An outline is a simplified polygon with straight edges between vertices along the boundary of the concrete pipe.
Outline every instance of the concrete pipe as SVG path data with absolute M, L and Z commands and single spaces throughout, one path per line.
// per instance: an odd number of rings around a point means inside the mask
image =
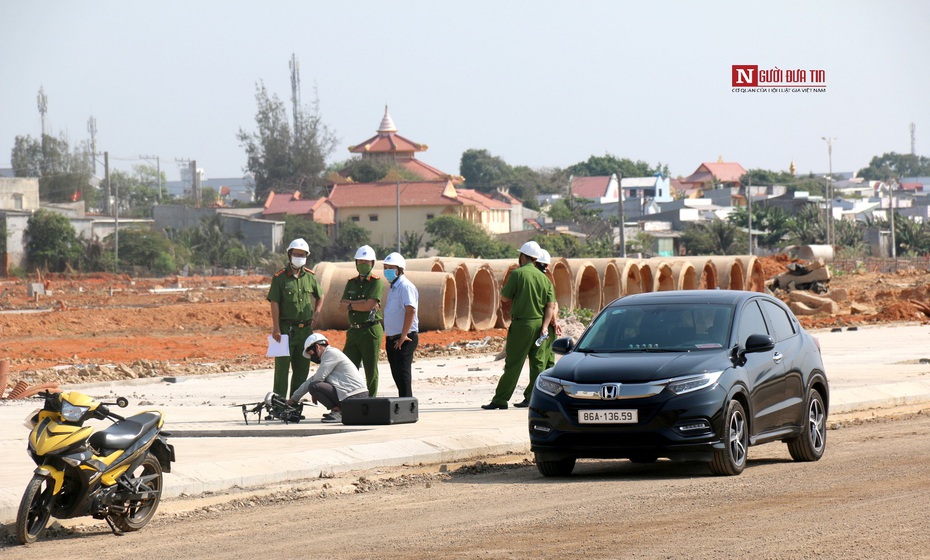
M 616 259 L 614 263 L 617 269 L 620 280 L 620 296 L 641 293 L 643 290 L 643 282 L 641 272 L 641 261 L 637 259 L 628 259 Z M 605 299 L 605 305 L 608 303 Z
M 509 306 L 502 305 L 500 299 L 500 291 L 510 273 L 519 266 L 518 262 L 513 259 L 489 259 L 486 263 L 491 272 L 492 276 L 494 280 L 495 290 L 498 295 L 498 304 L 495 313 L 496 318 L 494 327 L 499 328 L 505 328 L 509 327 L 511 319 L 510 318 Z
M 654 272 L 653 265 L 647 260 L 641 260 L 638 265 L 640 270 L 641 286 L 641 292 L 645 293 L 654 291 Z
M 745 283 L 745 274 L 742 263 L 734 257 L 730 256 L 714 256 L 711 260 L 717 272 L 718 286 L 720 289 L 743 290 Z
M 695 271 L 697 285 L 699 289 L 716 289 L 718 285 L 717 272 L 716 268 L 709 257 L 676 257 L 674 261 L 682 261 L 689 262 L 693 267 Z
M 752 255 L 736 256 L 745 271 L 744 285 L 743 289 L 747 291 L 751 291 L 763 293 L 765 290 L 765 282 L 764 271 L 761 263 L 756 256 Z
M 575 307 L 581 309 L 589 309 L 595 312 L 599 311 L 603 304 L 603 296 L 600 276 L 597 269 L 591 261 L 579 259 L 567 259 L 573 273 L 574 296 L 575 300 Z
M 802 260 L 813 261 L 819 258 L 823 259 L 825 263 L 831 263 L 834 259 L 834 248 L 830 245 L 802 245 L 796 247 L 797 253 L 797 258 Z
M 574 278 L 574 274 L 568 259 L 561 257 L 552 259 L 549 268 L 553 282 L 557 302 L 561 313 L 566 313 L 576 308 Z
M 600 276 L 602 295 L 602 308 L 622 295 L 622 282 L 616 259 L 611 258 L 591 259 L 592 265 L 597 269 Z
M 436 257 L 432 257 L 426 258 L 405 259 L 406 263 L 405 271 L 421 271 L 442 272 L 446 270 L 440 258 Z
M 678 289 L 675 277 L 670 263 L 664 259 L 650 259 L 650 263 L 653 279 L 653 286 L 652 291 L 658 292 L 661 291 L 672 291 Z
M 671 259 L 667 261 L 670 265 L 675 286 L 674 290 L 691 290 L 698 289 L 699 283 L 697 272 L 694 266 L 689 262 L 677 259 Z
M 456 326 L 465 330 L 486 330 L 494 327 L 498 320 L 500 301 L 500 287 L 495 279 L 495 275 L 488 261 L 480 259 L 441 258 L 441 264 L 448 270 L 454 270 L 461 300 L 463 290 L 458 286 L 461 276 L 467 282 L 468 320 L 468 326 L 461 327 L 457 316 Z M 508 266 L 514 264 L 511 259 L 506 260 Z M 460 317 L 464 314 L 460 312 L 456 314 Z
M 408 278 L 418 289 L 420 306 L 418 312 L 420 328 L 424 330 L 446 330 L 452 328 L 455 322 L 456 302 L 455 278 L 451 273 L 439 272 L 411 271 L 405 273 Z M 318 322 L 317 329 L 348 329 L 348 322 L 345 310 L 340 311 L 339 306 L 347 282 L 358 275 L 354 268 L 340 267 L 328 262 L 320 262 L 314 270 L 325 298 Z M 382 309 L 386 303 L 390 288 L 389 284 L 382 278 L 384 299 Z

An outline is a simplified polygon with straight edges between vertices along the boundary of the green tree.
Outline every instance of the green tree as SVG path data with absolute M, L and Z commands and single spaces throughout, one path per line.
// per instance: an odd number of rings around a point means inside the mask
M 432 242 L 427 245 L 437 248 L 443 256 L 450 257 L 477 258 L 487 258 L 487 259 L 516 257 L 517 253 L 513 247 L 495 240 L 485 231 L 471 222 L 454 216 L 439 216 L 426 221 L 426 232 L 432 236 Z
M 814 204 L 808 204 L 801 207 L 799 211 L 790 218 L 789 223 L 789 239 L 790 243 L 796 245 L 825 244 L 827 239 L 826 232 L 827 224 L 826 217 L 822 211 Z
M 658 163 L 654 168 L 642 160 L 635 161 L 625 158 L 619 158 L 609 153 L 602 156 L 591 156 L 584 162 L 577 163 L 567 168 L 566 172 L 575 176 L 608 176 L 619 171 L 625 177 L 646 177 L 658 174 L 665 176 L 669 174 L 667 164 Z
M 492 191 L 504 184 L 511 174 L 511 167 L 500 157 L 491 155 L 486 149 L 469 149 L 463 153 L 460 163 L 460 172 L 465 181 L 466 187 L 485 192 Z
M 257 132 L 250 132 L 240 129 L 237 138 L 246 152 L 247 162 L 245 169 L 253 174 L 255 179 L 255 195 L 257 200 L 264 200 L 271 190 L 293 192 L 298 190 L 312 198 L 316 197 L 323 186 L 323 173 L 326 168 L 325 160 L 335 147 L 336 139 L 322 121 L 316 100 L 311 108 L 301 108 L 298 112 L 293 128 L 289 122 L 285 105 L 276 95 L 269 95 L 263 83 L 259 82 L 256 86 L 257 113 L 256 118 Z
M 687 225 L 682 232 L 680 240 L 688 255 L 728 255 L 745 253 L 747 245 L 747 239 L 745 234 L 741 233 L 736 225 L 730 222 L 718 218 L 708 222 L 697 222 Z
M 867 167 L 859 170 L 858 176 L 866 180 L 886 180 L 894 178 L 899 179 L 905 177 L 925 176 L 930 175 L 930 158 L 909 154 L 899 154 L 892 151 L 879 156 L 874 156 Z
M 69 266 L 73 267 L 80 263 L 82 248 L 75 231 L 67 217 L 51 211 L 39 209 L 27 220 L 27 254 L 30 262 L 37 267 L 44 267 L 53 272 L 62 272 Z
M 930 226 L 926 223 L 903 217 L 895 212 L 895 242 L 897 246 L 897 255 L 913 257 L 930 254 Z
M 166 235 L 148 230 L 136 229 L 121 229 L 119 243 L 119 256 L 121 265 L 144 267 L 159 275 L 168 275 L 176 272 L 178 267 L 174 255 L 174 248 L 172 243 Z
M 789 233 L 789 217 L 778 207 L 759 204 L 754 204 L 752 210 L 752 228 L 754 232 L 761 230 L 762 234 L 754 234 L 755 241 L 760 247 L 771 248 L 776 248 L 783 244 L 784 239 Z M 749 225 L 747 208 L 738 206 L 726 219 L 739 228 L 748 229 Z
M 357 249 L 363 245 L 370 244 L 370 231 L 349 220 L 347 220 L 338 224 L 337 235 L 334 241 L 324 253 L 325 260 L 332 261 L 338 261 L 353 260 Z
M 308 244 L 310 248 L 310 254 L 308 257 L 308 263 L 314 263 L 324 260 L 328 260 L 326 257 L 329 253 L 332 243 L 327 234 L 324 226 L 304 216 L 296 215 L 286 215 L 284 219 L 285 224 L 284 231 L 284 242 L 289 244 L 293 240 L 299 238 L 303 238 Z
M 63 135 L 58 138 L 45 134 L 40 141 L 28 136 L 16 136 L 11 156 L 11 163 L 16 177 L 39 177 L 39 193 L 42 200 L 50 202 L 67 202 L 83 198 L 95 198 L 90 187 L 91 172 L 87 154 L 79 150 L 71 150 L 68 140 Z

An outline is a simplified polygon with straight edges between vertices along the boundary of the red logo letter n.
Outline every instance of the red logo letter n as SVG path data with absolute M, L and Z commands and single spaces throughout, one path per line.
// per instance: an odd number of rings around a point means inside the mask
M 758 65 L 732 65 L 732 87 L 754 87 L 758 86 Z

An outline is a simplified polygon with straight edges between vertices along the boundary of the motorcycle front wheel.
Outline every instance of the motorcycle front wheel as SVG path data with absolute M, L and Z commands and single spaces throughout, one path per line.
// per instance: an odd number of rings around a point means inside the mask
M 45 529 L 51 516 L 51 511 L 54 498 L 53 491 L 53 480 L 37 474 L 33 476 L 24 493 L 18 511 L 16 525 L 16 533 L 20 544 L 28 544 L 36 541 L 41 532 Z
M 154 515 L 159 504 L 163 486 L 163 477 L 161 465 L 157 458 L 149 452 L 139 467 L 133 472 L 123 475 L 131 487 L 140 492 L 154 492 L 153 496 L 137 500 L 131 500 L 123 504 L 125 509 L 119 513 L 111 513 L 110 518 L 117 528 L 125 532 L 137 531 L 145 526 Z

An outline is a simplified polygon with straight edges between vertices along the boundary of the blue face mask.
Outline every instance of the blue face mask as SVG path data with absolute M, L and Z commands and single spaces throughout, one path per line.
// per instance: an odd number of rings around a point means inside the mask
M 393 282 L 397 277 L 397 271 L 394 269 L 384 269 L 384 276 L 389 282 Z

